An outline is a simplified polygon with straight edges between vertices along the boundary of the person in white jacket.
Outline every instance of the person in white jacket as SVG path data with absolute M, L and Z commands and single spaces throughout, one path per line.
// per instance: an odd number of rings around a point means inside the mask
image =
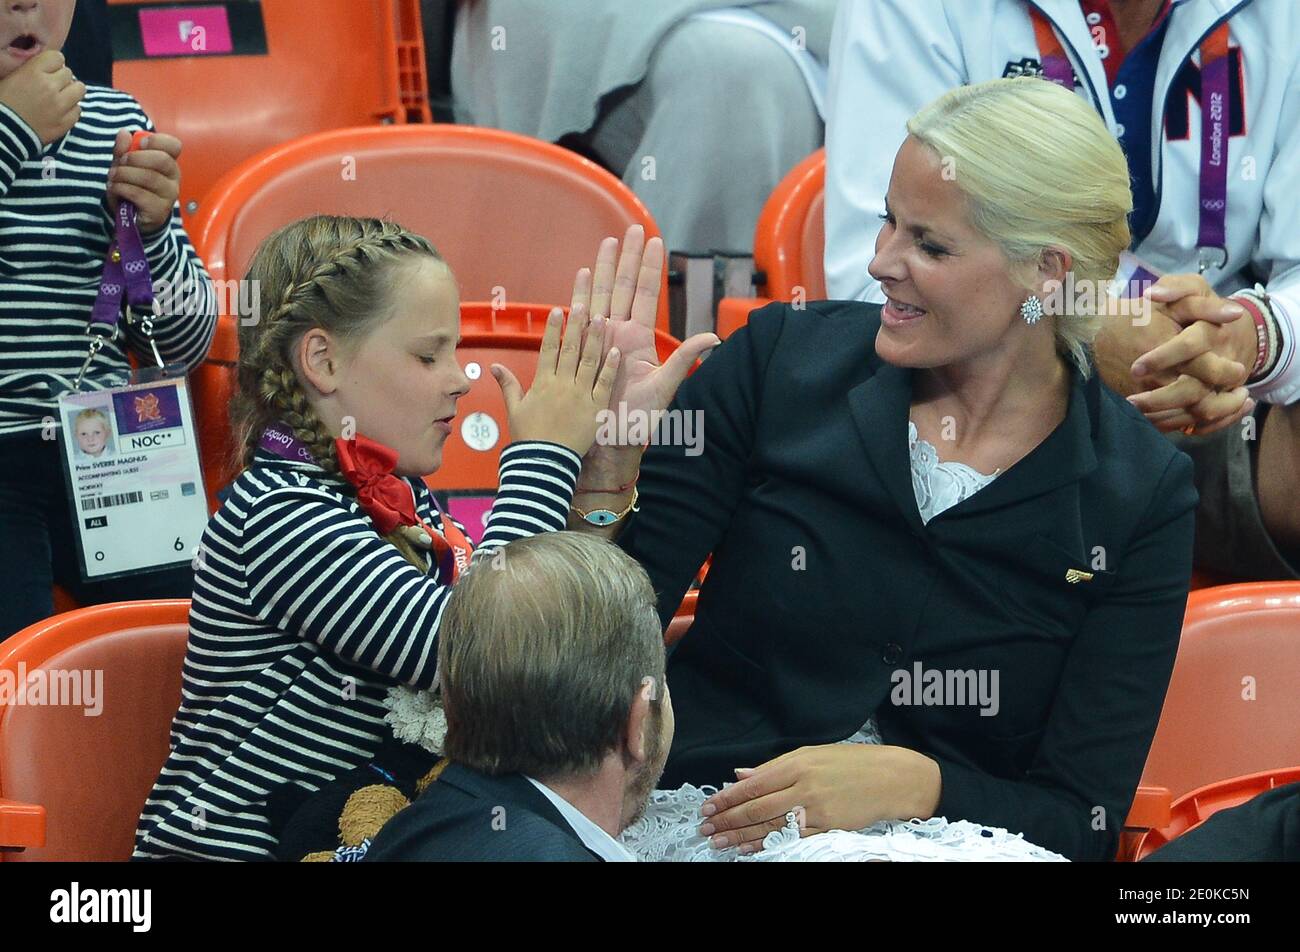
M 794 165 L 822 144 L 826 59 L 836 0 L 657 0 L 644 4 L 621 0 L 459 0 L 450 68 L 456 121 L 517 132 L 565 145 L 594 159 L 620 176 L 647 206 L 672 250 L 750 250 L 758 216 L 768 195 Z
M 1300 455 L 1300 356 L 1296 354 L 1300 305 L 1300 45 L 1279 39 L 1300 36 L 1300 2 L 1274 0 L 842 0 L 833 29 L 827 109 L 826 238 L 825 267 L 828 297 L 883 302 L 879 284 L 868 275 L 894 156 L 906 136 L 905 121 L 918 107 L 951 87 L 1003 76 L 1034 74 L 1070 87 L 1094 106 L 1126 150 L 1134 189 L 1133 251 L 1160 279 L 1151 292 L 1150 321 L 1111 321 L 1096 343 L 1095 358 L 1102 376 L 1194 457 L 1202 503 L 1198 516 L 1197 565 L 1236 578 L 1300 578 L 1300 513 L 1292 503 Z

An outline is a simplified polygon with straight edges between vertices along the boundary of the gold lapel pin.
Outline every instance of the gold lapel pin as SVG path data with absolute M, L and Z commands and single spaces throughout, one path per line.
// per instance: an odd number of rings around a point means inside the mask
M 1094 576 L 1093 573 L 1071 568 L 1065 573 L 1065 581 L 1070 584 L 1076 584 L 1093 580 Z

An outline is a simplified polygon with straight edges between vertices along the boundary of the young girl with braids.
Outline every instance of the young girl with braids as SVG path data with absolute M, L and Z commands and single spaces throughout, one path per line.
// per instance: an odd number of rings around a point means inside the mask
M 265 859 L 276 845 L 266 810 L 269 794 L 287 783 L 315 790 L 370 759 L 382 740 L 385 692 L 399 683 L 425 689 L 435 684 L 436 632 L 450 586 L 468 563 L 463 531 L 441 513 L 419 475 L 437 470 L 459 399 L 470 386 L 455 357 L 459 323 L 457 285 L 429 242 L 391 222 L 319 216 L 284 227 L 260 246 L 247 278 L 258 282 L 264 320 L 240 328 L 239 394 L 232 410 L 246 466 L 204 534 L 195 581 L 181 705 L 172 725 L 170 754 L 144 807 L 136 833 L 137 858 Z M 614 329 L 576 302 L 564 332 L 558 308 L 548 320 L 534 383 L 526 395 L 504 367 L 491 368 L 504 392 L 513 442 L 501 451 L 499 490 L 475 559 L 518 537 L 565 528 L 582 461 L 597 433 L 597 411 L 608 407 L 619 361 Z

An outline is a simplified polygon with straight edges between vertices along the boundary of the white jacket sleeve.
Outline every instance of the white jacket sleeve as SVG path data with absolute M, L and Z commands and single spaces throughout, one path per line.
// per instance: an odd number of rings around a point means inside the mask
M 1263 209 L 1260 221 L 1255 263 L 1268 278 L 1266 285 L 1279 326 L 1281 352 L 1274 370 L 1265 379 L 1250 387 L 1250 394 L 1257 400 L 1284 405 L 1300 401 L 1300 354 L 1296 354 L 1300 333 L 1300 228 L 1297 223 L 1300 218 L 1300 120 L 1300 57 L 1289 78 L 1273 155 L 1263 192 Z
M 832 35 L 826 133 L 827 155 L 824 264 L 828 298 L 884 302 L 878 283 L 868 274 L 896 152 L 907 136 L 906 122 L 921 107 L 948 90 L 967 82 L 967 68 L 942 0 L 840 0 Z

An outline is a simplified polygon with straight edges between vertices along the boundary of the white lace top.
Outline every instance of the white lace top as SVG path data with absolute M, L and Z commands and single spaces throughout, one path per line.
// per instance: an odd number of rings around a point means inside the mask
M 939 514 L 973 495 L 999 475 L 1000 470 L 990 475 L 983 474 L 962 462 L 940 462 L 935 446 L 920 438 L 915 424 L 909 420 L 908 430 L 911 471 L 914 492 L 922 521 L 926 523 Z

